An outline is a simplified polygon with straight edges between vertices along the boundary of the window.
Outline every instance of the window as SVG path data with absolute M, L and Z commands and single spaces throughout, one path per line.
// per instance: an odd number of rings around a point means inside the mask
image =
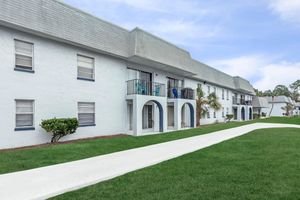
M 210 86 L 207 86 L 208 92 L 208 96 L 210 93 Z
M 79 125 L 82 126 L 95 126 L 95 103 L 81 102 L 79 102 L 78 105 L 78 115 Z
M 210 119 L 210 111 L 208 111 L 207 114 L 207 118 Z
M 229 108 L 227 106 L 226 111 L 226 115 L 229 115 Z
M 15 40 L 15 70 L 21 71 L 25 71 L 32 72 L 33 70 L 33 44 L 31 43 L 26 42 L 18 40 Z
M 227 99 L 228 101 L 229 99 L 229 90 L 226 91 L 227 95 L 226 93 Z
M 225 115 L 225 110 L 223 106 L 222 108 L 222 116 L 224 119 Z
M 89 80 L 93 81 L 95 79 L 94 68 L 94 60 L 95 59 L 80 55 L 77 55 L 77 70 L 78 74 L 77 75 L 78 79 L 85 80 Z
M 226 90 L 222 89 L 222 100 L 226 99 L 225 98 L 225 91 Z
M 31 128 L 31 130 L 34 126 L 34 100 L 16 100 L 16 130 L 23 130 L 27 128 Z
M 216 118 L 216 111 L 214 111 L 213 116 L 214 114 L 214 118 Z

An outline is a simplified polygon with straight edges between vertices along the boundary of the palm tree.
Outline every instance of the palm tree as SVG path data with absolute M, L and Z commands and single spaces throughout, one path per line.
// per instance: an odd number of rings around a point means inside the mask
M 272 105 L 269 113 L 269 117 L 270 117 L 274 107 L 274 102 L 275 96 L 273 92 L 272 93 L 272 97 L 271 95 L 272 99 Z
M 209 94 L 209 96 L 207 98 L 209 107 L 213 108 L 216 112 L 217 111 L 221 109 L 222 105 L 219 103 L 217 95 L 213 92 L 214 93 Z
M 205 95 L 201 87 L 202 86 L 198 86 L 197 91 L 197 98 L 196 102 L 197 110 L 196 115 L 197 113 L 197 126 L 201 126 L 200 125 L 201 116 L 205 115 L 207 112 L 207 107 L 213 108 L 213 109 L 217 111 L 221 109 L 222 106 L 221 105 L 218 100 L 218 98 L 214 92 L 210 94 L 209 94 L 207 98 L 204 97 Z
M 205 95 L 200 85 L 199 85 L 197 89 L 197 93 L 196 106 L 196 114 L 197 126 L 200 126 L 200 122 L 201 116 L 206 114 L 207 111 L 204 106 L 207 104 L 207 101 L 204 97 Z
M 284 110 L 286 112 L 286 116 L 290 116 L 291 111 L 295 108 L 294 107 L 292 104 L 288 104 L 280 109 Z

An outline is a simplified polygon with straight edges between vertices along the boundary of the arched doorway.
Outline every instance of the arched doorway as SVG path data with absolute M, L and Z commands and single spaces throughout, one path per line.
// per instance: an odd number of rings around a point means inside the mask
M 193 119 L 195 118 L 194 113 L 194 108 L 192 104 L 190 103 L 187 103 L 183 104 L 183 105 L 181 109 L 181 126 L 182 128 L 187 127 L 193 127 L 195 126 L 194 123 L 195 120 Z M 190 107 L 189 108 L 189 114 L 190 115 L 186 116 L 186 106 Z M 188 121 L 188 123 L 185 122 Z
M 249 120 L 252 120 L 252 108 L 249 108 Z
M 144 104 L 142 111 L 142 128 L 145 129 L 153 129 L 154 127 L 154 122 L 155 118 L 154 117 L 154 105 L 156 105 L 159 111 L 159 132 L 163 132 L 164 129 L 163 124 L 163 108 L 162 106 L 159 102 L 155 100 L 151 100 Z
M 245 108 L 243 106 L 241 109 L 241 118 L 244 122 L 245 120 Z

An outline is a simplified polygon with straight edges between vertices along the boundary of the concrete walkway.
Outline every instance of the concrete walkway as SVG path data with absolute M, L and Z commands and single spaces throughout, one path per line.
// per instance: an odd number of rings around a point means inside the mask
M 0 175 L 0 200 L 10 199 L 9 200 L 43 199 L 51 197 L 97 183 L 143 168 L 177 157 L 184 155 L 221 142 L 240 136 L 257 129 L 268 128 L 278 128 L 283 127 L 300 128 L 300 125 L 277 124 L 256 123 L 235 128 L 214 132 L 209 134 L 196 136 L 188 138 L 158 144 L 119 152 L 95 157 L 72 162 L 45 167 L 8 174 Z

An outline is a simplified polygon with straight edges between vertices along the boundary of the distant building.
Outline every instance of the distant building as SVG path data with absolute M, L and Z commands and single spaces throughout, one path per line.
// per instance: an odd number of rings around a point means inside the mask
M 289 113 L 287 113 L 287 112 L 284 108 L 289 105 L 294 105 L 294 103 L 290 97 L 282 96 L 276 96 L 274 97 L 266 97 L 268 102 L 269 106 L 268 108 L 263 108 L 262 111 L 267 113 L 267 115 L 274 116 L 284 116 L 288 115 L 289 116 L 293 114 L 293 110 L 289 111 Z
M 267 109 L 269 109 L 270 106 L 268 101 L 267 97 L 259 97 L 255 96 L 253 99 L 253 111 L 254 113 L 259 115 L 262 116 L 266 116 L 269 114 L 265 112 L 262 112 Z

